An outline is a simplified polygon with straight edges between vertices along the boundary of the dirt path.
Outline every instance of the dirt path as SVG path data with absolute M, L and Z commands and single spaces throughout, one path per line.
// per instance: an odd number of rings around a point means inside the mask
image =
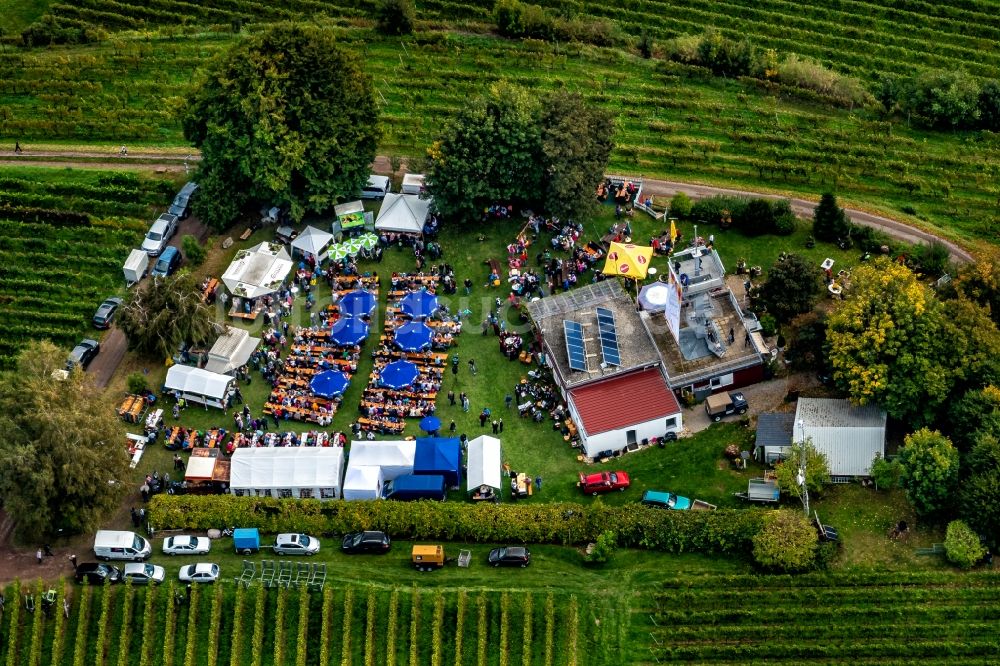
M 100 342 L 101 350 L 88 367 L 87 372 L 93 376 L 95 385 L 102 389 L 107 386 L 125 355 L 127 348 L 127 338 L 116 326 L 112 326 Z

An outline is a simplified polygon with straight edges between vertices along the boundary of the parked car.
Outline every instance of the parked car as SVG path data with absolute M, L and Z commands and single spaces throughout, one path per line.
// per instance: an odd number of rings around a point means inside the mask
M 512 566 L 527 567 L 530 563 L 530 553 L 527 548 L 514 546 L 516 547 L 506 547 L 496 548 L 490 551 L 488 558 L 489 564 L 495 567 L 506 566 Z
M 579 480 L 578 485 L 584 493 L 589 494 L 596 495 L 602 492 L 609 492 L 614 490 L 623 491 L 630 486 L 630 480 L 628 474 L 623 471 L 617 471 L 613 472 L 603 472 L 586 475 L 582 473 L 579 476 Z
M 288 533 L 277 535 L 274 547 L 274 551 L 276 555 L 301 555 L 312 556 L 319 552 L 320 548 L 320 543 L 318 539 L 304 534 L 295 534 Z
M 148 540 L 131 531 L 99 530 L 95 536 L 93 550 L 98 559 L 105 560 L 127 560 L 135 562 L 141 562 L 147 560 L 152 555 L 152 549 Z
M 118 309 L 123 302 L 123 299 L 118 297 L 111 297 L 104 300 L 98 308 L 95 313 L 92 320 L 95 327 L 99 329 L 105 329 L 109 328 Z
M 210 540 L 206 537 L 196 537 L 184 535 L 179 535 L 166 538 L 163 543 L 162 552 L 168 555 L 195 555 L 206 554 L 210 552 Z
M 121 570 L 112 565 L 94 562 L 86 562 L 77 565 L 74 576 L 77 583 L 86 583 L 92 585 L 102 585 L 106 582 L 113 583 L 121 582 Z
M 181 253 L 176 247 L 168 246 L 163 251 L 150 274 L 155 277 L 166 277 L 174 273 L 181 263 L 182 257 Z
M 384 532 L 378 531 L 365 531 L 347 534 L 343 539 L 342 544 L 342 552 L 350 554 L 367 553 L 385 553 L 389 551 L 391 546 L 391 540 Z
M 123 580 L 131 581 L 132 585 L 141 585 L 158 584 L 163 582 L 165 575 L 165 571 L 162 566 L 145 563 L 130 563 L 125 565 L 123 572 Z
M 724 417 L 736 413 L 742 415 L 747 413 L 748 409 L 748 402 L 742 392 L 734 392 L 730 393 L 725 393 L 715 394 L 708 397 L 705 402 L 705 409 L 707 414 L 713 421 L 718 422 Z
M 100 345 L 98 341 L 91 339 L 82 339 L 73 349 L 70 353 L 66 365 L 66 369 L 71 370 L 78 365 L 83 369 L 86 369 L 100 351 Z
M 164 213 L 153 223 L 142 243 L 141 249 L 151 256 L 157 256 L 166 248 L 168 243 L 176 232 L 177 228 L 177 216 L 166 213 Z
M 171 205 L 168 210 L 169 214 L 177 216 L 181 220 L 186 219 L 190 214 L 192 200 L 198 188 L 198 184 L 194 182 L 187 182 L 181 189 L 175 197 Z
M 383 199 L 385 195 L 391 191 L 391 182 L 389 178 L 381 175 L 371 174 L 361 193 L 361 199 Z
M 716 506 L 704 501 L 697 499 L 692 500 L 686 497 L 680 496 L 668 491 L 662 491 L 648 490 L 644 492 L 641 502 L 645 505 L 653 508 L 657 508 L 675 510 L 713 510 L 717 508 Z
M 181 567 L 179 574 L 179 580 L 183 582 L 200 583 L 214 583 L 220 578 L 220 568 L 218 564 L 210 563 L 198 563 Z

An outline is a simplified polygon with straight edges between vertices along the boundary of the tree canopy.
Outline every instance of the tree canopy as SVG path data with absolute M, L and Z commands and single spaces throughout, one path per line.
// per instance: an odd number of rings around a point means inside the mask
M 210 65 L 204 79 L 190 95 L 183 120 L 184 136 L 202 151 L 202 160 L 197 177 L 201 190 L 194 209 L 210 225 L 220 230 L 234 221 L 248 205 L 261 203 L 287 206 L 293 219 L 299 220 L 308 212 L 324 212 L 341 198 L 357 193 L 367 180 L 379 138 L 378 117 L 370 77 L 364 73 L 359 58 L 341 48 L 330 30 L 299 24 L 279 24 L 240 43 Z
M 30 343 L 19 355 L 15 370 L 0 375 L 0 449 L 0 495 L 7 513 L 16 518 L 18 533 L 36 539 L 62 529 L 75 533 L 92 529 L 116 509 L 126 490 L 129 469 L 122 428 L 111 406 L 81 370 L 75 370 L 64 380 L 53 379 L 53 372 L 64 367 L 66 352 L 47 341 Z
M 794 253 L 779 261 L 775 262 L 768 272 L 766 281 L 755 293 L 754 301 L 762 306 L 781 323 L 787 323 L 796 316 L 812 311 L 821 293 L 821 274 L 819 268 L 813 263 Z
M 909 500 L 918 514 L 923 515 L 939 514 L 952 505 L 959 476 L 959 454 L 950 440 L 939 432 L 924 428 L 905 437 L 904 445 L 899 451 L 899 459 L 902 469 L 901 483 Z
M 211 309 L 203 303 L 192 276 L 188 274 L 180 274 L 165 278 L 151 278 L 131 293 L 118 314 L 118 326 L 128 338 L 129 347 L 144 356 L 165 359 L 171 357 L 182 343 L 202 344 L 207 342 L 216 330 Z
M 814 211 L 813 234 L 820 240 L 835 242 L 847 236 L 851 224 L 845 213 L 838 205 L 835 196 L 830 193 L 824 193 Z
M 793 444 L 784 460 L 778 463 L 775 469 L 777 483 L 780 490 L 796 498 L 802 497 L 802 490 L 797 480 L 801 460 L 804 450 L 806 462 L 806 486 L 810 494 L 820 494 L 830 477 L 830 468 L 826 455 L 816 449 L 809 439 L 804 442 Z
M 785 509 L 767 513 L 764 526 L 753 538 L 753 553 L 755 561 L 765 569 L 788 572 L 797 572 L 807 570 L 815 565 L 818 546 L 818 536 L 816 528 L 801 512 Z
M 522 88 L 499 81 L 492 85 L 484 95 L 463 107 L 428 151 L 430 161 L 427 177 L 427 188 L 434 198 L 434 205 L 445 217 L 465 221 L 480 219 L 484 209 L 494 204 L 535 207 L 563 217 L 582 215 L 593 203 L 594 188 L 602 179 L 612 146 L 613 119 L 606 112 L 587 106 L 578 94 L 550 95 L 540 100 Z
M 836 383 L 857 404 L 878 404 L 892 416 L 919 425 L 929 422 L 948 395 L 954 380 L 952 367 L 956 362 L 950 351 L 950 341 L 943 337 L 944 317 L 940 303 L 927 288 L 919 283 L 912 272 L 904 266 L 881 259 L 858 267 L 852 277 L 853 286 L 847 299 L 828 318 L 827 338 L 829 345 L 828 357 Z

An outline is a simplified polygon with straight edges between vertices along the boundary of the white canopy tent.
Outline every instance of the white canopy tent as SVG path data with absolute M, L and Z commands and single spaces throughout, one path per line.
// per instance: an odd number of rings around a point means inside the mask
M 235 495 L 250 495 L 287 498 L 337 499 L 341 494 L 341 478 L 343 467 L 343 449 L 338 447 L 252 447 L 236 449 L 232 457 L 230 480 L 230 492 Z
M 250 336 L 248 331 L 237 327 L 227 326 L 226 332 L 218 338 L 209 352 L 205 370 L 221 374 L 228 374 L 246 364 L 253 353 L 261 343 L 261 339 Z
M 293 263 L 288 253 L 281 244 L 263 242 L 253 248 L 239 251 L 222 277 L 223 282 L 233 295 L 248 298 L 254 298 L 272 293 L 277 290 L 292 268 Z
M 419 234 L 422 232 L 429 215 L 431 199 L 424 199 L 415 195 L 388 193 L 384 199 L 375 222 L 375 231 L 384 231 Z
M 348 469 L 360 466 L 375 466 L 380 468 L 384 480 L 393 480 L 400 475 L 413 473 L 416 447 L 416 441 L 362 441 L 351 442 Z
M 348 501 L 359 500 L 376 500 L 381 498 L 383 483 L 383 478 L 381 468 L 375 466 L 357 465 L 359 466 L 348 467 L 343 486 L 343 499 Z
M 326 253 L 328 246 L 332 243 L 334 238 L 332 234 L 312 226 L 307 226 L 305 230 L 291 242 L 292 249 L 296 249 L 305 254 L 310 254 L 316 257 L 320 261 L 326 259 Z
M 484 485 L 499 490 L 502 484 L 501 442 L 496 438 L 484 435 L 472 440 L 468 443 L 467 460 L 467 490 L 472 493 Z
M 175 365 L 169 368 L 164 385 L 165 390 L 177 392 L 181 398 L 193 402 L 222 409 L 226 407 L 227 395 L 234 378 L 230 376 L 189 366 Z

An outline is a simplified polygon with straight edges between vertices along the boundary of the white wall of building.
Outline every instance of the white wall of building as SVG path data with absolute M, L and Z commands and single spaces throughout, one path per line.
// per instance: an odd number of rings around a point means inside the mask
M 679 433 L 683 426 L 681 413 L 669 418 L 675 419 L 674 425 L 668 426 L 668 418 L 659 418 L 619 429 L 591 435 L 587 434 L 582 427 L 582 421 L 574 406 L 570 401 L 570 409 L 571 415 L 579 430 L 583 449 L 587 457 L 595 457 L 600 452 L 609 450 L 618 451 L 627 447 L 629 443 L 629 431 L 635 431 L 635 437 L 634 441 L 641 444 L 643 439 L 651 439 L 655 437 L 661 437 L 668 432 L 675 432 Z

